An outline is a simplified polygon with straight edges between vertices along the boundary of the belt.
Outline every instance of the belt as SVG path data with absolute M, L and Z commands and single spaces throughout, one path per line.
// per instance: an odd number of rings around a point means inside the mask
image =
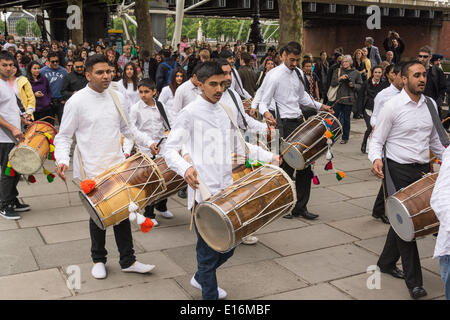
M 282 118 L 279 120 L 286 122 L 298 122 L 303 121 L 303 116 L 302 116 L 298 118 Z
M 392 162 L 398 165 L 413 167 L 416 167 L 429 166 L 429 163 L 409 163 L 405 164 L 399 163 L 395 161 L 388 158 L 387 160 L 390 162 Z

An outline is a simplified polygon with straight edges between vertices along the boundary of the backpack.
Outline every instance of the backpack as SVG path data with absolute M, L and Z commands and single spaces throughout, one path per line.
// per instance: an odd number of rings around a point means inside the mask
M 168 67 L 168 77 L 165 85 L 169 85 L 172 71 L 173 71 L 175 67 L 170 66 L 167 62 L 165 62 L 165 61 L 161 63 Z M 176 65 L 176 62 L 174 62 L 174 65 Z

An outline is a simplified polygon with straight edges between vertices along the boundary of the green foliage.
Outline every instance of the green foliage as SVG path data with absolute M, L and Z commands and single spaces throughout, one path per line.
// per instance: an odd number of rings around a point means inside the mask
M 0 32 L 3 33 L 4 33 L 5 29 L 4 21 L 1 21 L 0 19 Z
M 26 36 L 26 35 L 28 28 L 28 20 L 25 18 L 20 18 L 22 19 L 18 20 L 15 27 L 16 27 L 16 33 L 20 36 Z
M 39 37 L 41 36 L 41 32 L 37 22 L 36 21 L 32 21 L 31 24 L 31 30 L 33 34 L 35 37 Z
M 131 37 L 135 39 L 136 37 L 136 26 L 129 21 L 127 20 L 126 22 L 127 26 L 130 36 Z M 118 30 L 122 30 L 124 31 L 122 20 L 119 18 L 114 18 L 113 21 L 112 26 L 113 24 L 113 29 Z M 131 17 L 135 20 L 136 18 L 133 16 Z M 124 36 L 125 38 L 125 33 Z

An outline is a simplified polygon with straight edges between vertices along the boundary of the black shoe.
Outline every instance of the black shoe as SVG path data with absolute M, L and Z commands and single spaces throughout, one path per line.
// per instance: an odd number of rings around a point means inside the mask
M 378 216 L 372 214 L 372 217 L 376 219 L 381 219 L 381 221 L 385 224 L 390 224 L 390 222 L 387 216 L 386 215 Z
M 3 207 L 0 211 L 0 216 L 8 220 L 16 220 L 21 219 L 20 215 L 15 211 L 13 205 L 11 204 L 3 206 Z
M 187 198 L 186 189 L 182 189 L 184 190 L 180 190 L 178 193 L 178 196 L 183 199 L 186 199 Z
M 365 154 L 366 152 L 366 143 L 362 143 L 361 148 L 361 152 Z
M 300 213 L 300 216 L 304 218 L 309 220 L 313 220 L 319 217 L 319 215 L 311 213 L 307 211 Z
M 17 212 L 23 212 L 28 211 L 30 210 L 30 206 L 28 204 L 20 203 L 21 202 L 17 199 L 19 198 L 15 198 L 14 202 L 13 203 L 14 210 Z
M 422 287 L 414 287 L 413 289 L 409 289 L 409 291 L 411 298 L 416 299 L 418 299 L 427 295 L 427 294 L 426 290 Z
M 396 267 L 394 267 L 394 268 L 388 271 L 385 271 L 381 270 L 381 272 L 392 275 L 394 277 L 400 279 L 404 279 L 404 275 L 403 271 Z

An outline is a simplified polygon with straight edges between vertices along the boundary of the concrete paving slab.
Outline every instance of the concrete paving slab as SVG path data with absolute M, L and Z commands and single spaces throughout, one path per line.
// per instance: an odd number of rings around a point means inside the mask
M 318 224 L 318 225 L 266 234 L 259 236 L 261 242 L 271 249 L 284 256 L 315 250 L 323 248 L 352 242 L 358 239 L 326 225 Z
M 33 210 L 46 210 L 50 209 L 66 207 L 71 206 L 81 206 L 81 201 L 78 195 L 78 192 L 72 192 L 68 194 L 64 193 L 38 196 L 27 197 L 23 197 L 19 194 L 19 198 L 25 203 L 29 204 Z
M 26 272 L 35 271 L 39 269 L 36 263 L 35 259 L 33 255 L 28 247 L 17 246 L 17 247 L 14 246 L 10 248 L 0 248 L 0 276 L 10 275 L 15 274 Z
M 63 278 L 59 270 L 55 269 L 51 269 L 49 270 L 43 270 L 32 272 L 19 274 L 10 276 L 0 277 L 0 299 L 11 300 L 26 300 L 30 299 L 37 300 L 58 299 L 71 296 L 71 294 L 67 287 L 66 282 Z
M 376 195 L 372 196 L 365 197 L 347 200 L 344 202 L 350 203 L 359 207 L 366 209 L 370 211 L 370 215 L 372 212 L 373 206 L 375 202 L 376 198 Z
M 324 204 L 328 203 L 341 202 L 345 200 L 349 200 L 351 198 L 342 194 L 329 189 L 322 187 L 318 187 L 320 188 L 315 188 L 311 190 L 311 194 L 310 199 L 308 203 L 308 207 L 311 206 Z
M 364 216 L 360 217 L 349 219 L 332 222 L 327 223 L 331 226 L 347 233 L 360 239 L 367 239 L 376 237 L 386 235 L 389 229 L 389 225 L 384 224 L 380 220 L 376 220 L 371 216 Z
M 231 300 L 238 299 L 252 299 L 300 288 L 306 287 L 305 283 L 292 273 L 279 265 L 272 261 L 263 261 L 260 262 L 218 269 L 217 273 L 218 285 L 228 293 L 227 299 Z M 201 299 L 201 291 L 191 286 L 190 281 L 192 274 L 188 274 L 190 275 L 174 278 L 194 299 Z
M 326 283 L 322 283 L 324 284 L 320 284 L 286 292 L 273 295 L 266 296 L 258 299 L 265 300 L 353 300 L 352 298 L 334 287 Z
M 191 297 L 185 293 L 175 281 L 171 279 L 158 279 L 149 283 L 136 284 L 129 286 L 125 286 L 121 288 L 112 289 L 94 293 L 77 295 L 67 299 L 70 300 L 100 300 L 98 299 L 107 300 L 191 300 Z
M 379 181 L 381 186 L 381 183 L 379 179 L 372 173 L 370 167 L 369 169 L 355 170 L 346 172 L 349 177 L 353 177 L 361 180 L 368 181 Z
M 276 259 L 274 260 L 309 283 L 318 283 L 350 276 L 366 272 L 368 266 L 376 263 L 378 257 L 375 255 L 355 246 L 353 244 L 333 247 Z
M 378 181 L 363 181 L 363 182 L 347 184 L 343 184 L 336 186 L 331 186 L 327 188 L 345 195 L 350 198 L 358 198 L 373 195 L 377 196 L 379 189 L 380 185 Z
M 165 218 L 161 216 L 159 212 L 155 209 L 156 217 L 157 222 L 158 220 L 158 226 L 155 228 L 162 228 L 174 226 L 187 225 L 190 223 L 190 210 L 189 212 L 186 208 L 180 207 L 176 207 L 172 208 L 172 209 L 168 207 L 169 211 L 173 213 L 174 217 L 170 219 Z M 172 202 L 176 203 L 175 201 Z
M 263 228 L 254 235 L 263 234 L 290 229 L 294 229 L 308 226 L 308 224 L 304 222 L 299 219 L 285 219 L 281 217 L 280 217 L 268 225 Z
M 370 169 L 371 167 L 371 163 L 367 160 L 368 161 L 363 161 L 359 159 L 354 159 L 347 157 L 338 157 L 336 156 L 333 160 L 333 167 L 338 170 L 343 170 L 341 171 L 347 172 L 365 169 Z
M 21 228 L 27 228 L 31 227 L 44 226 L 67 223 L 71 222 L 86 221 L 90 219 L 89 215 L 85 209 L 81 205 L 76 207 L 70 207 L 50 209 L 33 210 L 22 214 L 22 218 L 18 222 Z
M 435 240 L 433 236 L 428 236 L 417 240 L 417 244 L 420 258 L 422 259 L 432 257 L 434 252 Z M 355 242 L 355 244 L 375 253 L 380 255 L 384 246 L 386 240 L 386 236 L 382 236 L 374 238 L 371 239 L 363 240 Z
M 232 257 L 224 264 L 219 268 L 225 268 L 233 266 L 257 262 L 259 261 L 270 260 L 281 256 L 280 255 L 263 245 L 259 243 L 255 245 L 240 245 L 236 248 Z M 168 256 L 178 265 L 182 267 L 187 273 L 193 275 L 197 270 L 197 265 L 195 245 L 180 247 L 169 249 L 162 251 Z
M 184 225 L 183 226 L 179 226 L 167 228 L 160 228 L 158 227 L 153 229 L 148 233 L 144 233 L 138 232 L 133 234 L 133 239 L 137 242 L 147 251 L 151 251 L 160 250 L 182 246 L 190 245 L 196 243 L 197 239 L 194 230 L 190 231 L 188 226 Z
M 367 282 L 372 283 L 369 278 L 372 274 L 368 273 L 334 281 L 330 283 L 358 300 L 412 300 L 404 281 L 405 280 L 393 278 L 392 276 L 381 273 L 380 289 L 367 289 Z M 436 275 L 423 269 L 423 281 L 424 287 L 429 294 L 425 297 L 421 299 L 425 300 L 440 297 L 444 293 L 441 279 Z
M 16 221 L 8 220 L 1 218 L 0 219 L 0 231 L 10 230 L 17 229 L 18 229 L 18 225 L 17 225 Z
M 16 248 L 28 247 L 34 245 L 40 245 L 44 244 L 43 240 L 35 228 L 28 228 L 26 229 L 8 230 L 0 232 L 0 250 L 7 250 L 11 249 L 12 251 Z
M 333 173 L 334 174 L 330 174 L 318 175 L 318 176 L 320 183 L 319 185 L 312 185 L 312 188 L 324 187 L 333 186 L 337 186 L 343 184 L 348 184 L 355 183 L 363 181 L 355 177 L 347 176 L 343 180 L 339 181 L 336 179 L 336 175 Z
M 67 189 L 71 192 L 78 191 L 78 188 L 71 181 L 67 180 L 67 188 L 64 182 L 60 178 L 56 177 L 52 183 L 48 183 L 47 178 L 43 174 L 35 176 L 36 180 L 35 184 L 20 183 L 18 186 L 19 195 L 22 197 L 38 196 L 47 195 L 58 194 L 62 194 L 67 193 Z
M 175 195 L 170 197 L 169 196 L 167 206 L 169 210 L 171 210 L 175 208 L 186 208 L 186 205 L 187 199 L 182 199 L 177 196 L 177 195 Z
M 344 219 L 352 218 L 357 217 L 366 216 L 370 213 L 367 210 L 349 203 L 343 201 L 341 202 L 335 202 L 331 203 L 325 202 L 321 204 L 312 205 L 308 205 L 308 210 L 311 212 L 319 215 L 318 219 L 312 220 L 308 220 L 302 219 L 302 221 L 305 221 L 310 224 L 314 224 L 326 222 L 337 221 Z
M 46 245 L 30 247 L 33 254 L 40 269 L 47 269 L 61 266 L 91 262 L 91 239 L 83 239 Z M 106 237 L 106 242 L 107 258 L 112 264 L 118 261 L 119 254 L 114 236 L 112 235 Z M 135 254 L 143 253 L 145 251 L 134 242 L 134 248 Z
M 89 225 L 89 221 L 82 221 L 80 222 L 76 222 L 60 224 L 56 225 L 44 226 L 37 227 L 48 244 L 70 241 L 85 239 L 90 239 Z M 113 228 L 107 228 L 106 233 L 108 235 L 113 235 Z
M 421 260 L 421 266 L 429 271 L 434 273 L 439 276 L 441 276 L 440 270 L 440 266 L 439 259 L 426 258 Z

